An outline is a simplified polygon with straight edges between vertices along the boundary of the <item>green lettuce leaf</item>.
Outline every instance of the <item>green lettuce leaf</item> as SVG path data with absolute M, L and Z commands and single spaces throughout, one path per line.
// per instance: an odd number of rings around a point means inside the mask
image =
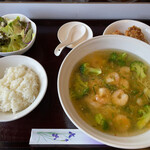
M 26 45 L 26 44 L 22 42 L 22 37 L 19 35 L 13 35 L 15 36 L 11 37 L 11 39 L 10 43 L 8 47 L 4 46 L 1 47 L 1 51 L 4 52 L 9 52 L 16 51 L 25 47 Z

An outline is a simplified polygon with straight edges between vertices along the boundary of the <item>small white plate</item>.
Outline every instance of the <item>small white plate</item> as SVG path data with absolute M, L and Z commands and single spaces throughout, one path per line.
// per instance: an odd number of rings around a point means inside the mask
M 78 42 L 74 44 L 72 44 L 66 47 L 73 48 L 82 42 L 87 40 L 93 37 L 93 33 L 90 27 L 87 25 L 81 22 L 73 21 L 74 22 L 69 22 L 65 24 L 60 27 L 57 34 L 58 38 L 61 43 L 64 42 L 70 30 L 74 25 L 78 25 L 79 24 L 85 26 L 86 30 L 85 36 Z
M 125 33 L 126 29 L 127 31 L 129 27 L 135 26 L 139 27 L 144 35 L 145 38 L 148 42 L 150 45 L 150 26 L 149 26 L 146 24 L 139 21 L 133 20 L 121 20 L 114 22 L 107 27 L 106 28 L 103 33 L 103 35 L 106 35 L 111 34 L 115 31 L 118 30 L 122 33 Z

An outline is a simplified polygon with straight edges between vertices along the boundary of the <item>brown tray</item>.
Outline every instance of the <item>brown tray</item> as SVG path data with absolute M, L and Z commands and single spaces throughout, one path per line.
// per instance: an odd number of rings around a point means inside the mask
M 45 69 L 47 73 L 48 79 L 48 88 L 46 93 L 42 101 L 35 110 L 34 110 L 26 116 L 18 120 L 6 123 L 0 123 L 0 149 L 8 148 L 12 150 L 17 148 L 22 149 L 41 149 L 41 147 L 35 145 L 34 147 L 29 145 L 30 134 L 32 128 L 68 128 L 72 129 L 76 128 L 66 115 L 63 110 L 60 103 L 57 92 L 57 76 L 59 68 L 63 60 L 67 54 L 71 49 L 66 48 L 59 57 L 54 56 L 54 51 L 55 47 L 59 44 L 57 37 L 57 32 L 60 26 L 67 22 L 75 20 L 32 20 L 37 24 L 37 35 L 36 40 L 32 48 L 27 52 L 24 55 L 31 57 L 35 59 L 42 64 Z M 90 26 L 93 31 L 93 35 L 96 36 L 101 35 L 106 27 L 106 26 L 116 20 L 77 20 L 75 21 L 80 21 L 85 23 Z M 91 145 L 79 146 L 81 145 L 76 146 L 72 145 L 68 146 L 61 145 L 57 146 L 47 145 L 46 146 L 42 146 L 42 148 L 57 149 L 92 149 L 90 150 L 97 149 L 115 149 L 109 147 L 105 145 L 97 146 Z M 144 19 L 143 23 L 144 22 L 150 25 L 150 21 L 145 21 Z

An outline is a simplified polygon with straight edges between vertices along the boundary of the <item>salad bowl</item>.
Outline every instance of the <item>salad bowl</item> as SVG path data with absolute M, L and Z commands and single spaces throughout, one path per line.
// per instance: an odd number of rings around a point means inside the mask
M 22 54 L 29 50 L 32 46 L 34 42 L 36 37 L 37 29 L 36 24 L 27 17 L 21 14 L 6 14 L 8 15 L 3 15 L 2 18 L 6 19 L 9 25 L 10 28 L 11 26 L 11 21 L 15 20 L 15 18 L 16 20 L 18 16 L 19 20 L 20 18 L 19 22 L 22 26 L 21 27 L 22 29 L 23 24 L 20 23 L 22 22 L 26 22 L 27 24 L 24 30 L 21 30 L 19 34 L 21 35 L 18 36 L 22 36 L 22 38 L 19 42 L 19 40 L 13 45 L 12 42 L 8 43 L 10 44 L 11 43 L 12 45 L 11 46 L 9 45 L 3 50 L 0 50 L 0 54 L 1 56 L 16 55 Z M 29 31 L 29 25 L 32 30 L 32 33 L 30 33 L 31 40 L 29 40 L 29 36 L 27 36 L 28 32 L 25 34 L 26 31 Z M 11 31 L 15 29 L 13 28 L 14 29 L 9 28 L 11 29 L 4 29 L 6 34 L 9 34 L 10 32 Z M 12 41 L 12 37 L 14 38 L 14 37 L 18 35 L 18 33 L 15 33 L 15 31 L 13 31 L 12 35 L 13 36 L 9 38 L 11 38 L 10 41 Z M 15 48 L 16 45 L 21 45 L 23 43 L 25 46 L 20 47 L 19 49 Z M 17 26 L 15 26 L 17 32 L 18 32 Z M 25 37 L 26 38 L 26 42 L 25 39 Z M 6 48 L 9 47 L 8 49 Z M 1 25 L 2 27 L 2 24 Z M 26 34 L 26 37 L 25 36 Z

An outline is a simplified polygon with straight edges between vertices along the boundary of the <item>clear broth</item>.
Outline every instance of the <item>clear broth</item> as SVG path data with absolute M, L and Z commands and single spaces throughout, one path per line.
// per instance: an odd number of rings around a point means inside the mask
M 150 104 L 148 100 L 143 93 L 143 90 L 144 86 L 136 80 L 134 76 L 134 72 L 130 71 L 130 77 L 126 76 L 126 72 L 124 75 L 120 71 L 121 67 L 120 66 L 108 61 L 109 57 L 112 52 L 123 53 L 123 51 L 119 50 L 107 49 L 109 50 L 102 50 L 95 52 L 92 53 L 86 56 L 77 63 L 72 72 L 70 79 L 70 94 L 72 101 L 73 104 L 76 110 L 83 120 L 95 128 L 101 131 L 112 135 L 119 136 L 130 136 L 139 134 L 144 132 L 150 129 L 150 122 L 142 129 L 138 129 L 136 125 L 138 120 L 139 115 L 138 111 L 143 108 L 145 104 Z M 86 79 L 85 77 L 84 81 L 88 82 L 89 90 L 88 94 L 79 99 L 76 99 L 71 96 L 71 90 L 75 83 L 75 78 L 77 74 L 80 74 L 79 67 L 79 66 L 84 63 L 88 63 L 91 67 L 97 68 L 101 68 L 102 72 L 100 75 L 89 75 Z M 124 79 L 128 81 L 129 85 L 129 87 L 127 88 L 120 85 L 120 86 L 113 84 L 106 84 L 106 79 L 110 73 L 115 72 L 119 74 L 120 79 Z M 113 103 L 112 102 L 112 94 L 119 89 L 123 90 L 125 94 L 129 95 L 128 96 L 128 100 L 126 104 L 122 106 L 119 106 Z M 109 90 L 110 96 L 106 96 L 109 102 L 105 104 L 97 104 L 97 101 L 95 101 L 95 96 L 97 95 L 100 88 L 106 88 Z M 98 125 L 95 119 L 95 115 L 101 113 L 107 121 L 109 125 L 109 126 L 108 130 L 104 130 L 99 124 Z M 130 67 L 131 62 L 136 61 L 134 60 L 139 60 L 145 63 L 145 62 L 138 57 L 130 53 L 127 53 L 126 65 L 124 66 Z M 116 123 L 118 119 L 116 119 L 118 115 L 122 115 L 119 117 L 125 116 L 125 120 L 123 117 L 122 122 L 123 123 Z M 149 83 L 149 75 L 148 74 L 147 77 L 143 81 Z M 142 100 L 142 104 L 137 104 L 138 99 Z M 134 92 L 136 90 L 140 92 L 136 94 Z M 96 102 L 93 106 L 93 101 Z

